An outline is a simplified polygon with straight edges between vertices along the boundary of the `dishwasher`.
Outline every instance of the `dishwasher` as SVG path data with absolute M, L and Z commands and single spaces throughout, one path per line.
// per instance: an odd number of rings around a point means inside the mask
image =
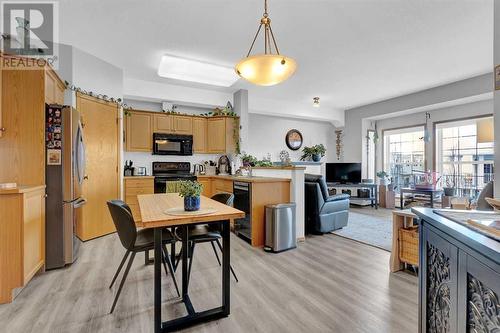
M 234 181 L 233 184 L 234 204 L 232 205 L 237 209 L 242 211 L 246 214 L 244 218 L 235 219 L 234 224 L 234 231 L 236 235 L 248 242 L 251 243 L 252 238 L 251 228 L 252 230 L 251 221 L 251 183 L 246 182 Z

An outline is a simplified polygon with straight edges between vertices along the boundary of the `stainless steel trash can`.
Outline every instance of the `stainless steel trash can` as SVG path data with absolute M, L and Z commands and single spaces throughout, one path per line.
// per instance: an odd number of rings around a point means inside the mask
M 296 247 L 296 221 L 295 217 L 296 203 L 281 203 L 283 204 L 265 205 L 266 228 L 265 243 L 264 250 L 271 252 L 280 252 L 286 250 L 291 249 Z

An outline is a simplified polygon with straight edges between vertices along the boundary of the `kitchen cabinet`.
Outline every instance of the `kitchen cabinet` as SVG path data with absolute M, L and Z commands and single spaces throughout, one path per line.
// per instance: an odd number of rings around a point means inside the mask
M 86 174 L 81 189 L 81 194 L 88 202 L 78 210 L 79 217 L 76 226 L 77 236 L 84 241 L 105 235 L 115 231 L 115 227 L 105 203 L 109 200 L 121 198 L 121 184 L 119 171 L 121 162 L 118 119 L 119 115 L 119 106 L 115 103 L 102 101 L 88 95 L 77 94 L 76 103 L 77 109 L 80 113 L 84 133 L 83 137 L 86 149 Z
M 211 197 L 212 195 L 212 180 L 208 177 L 198 177 L 197 181 L 203 185 L 203 190 L 202 195 L 207 197 Z
M 234 153 L 236 150 L 237 140 L 239 140 L 239 122 L 238 118 L 232 117 L 214 117 L 208 118 L 207 131 L 207 153 L 223 154 L 228 153 Z
M 43 66 L 39 69 L 32 68 L 23 70 L 22 65 L 31 62 L 24 58 L 2 55 L 2 70 L 0 74 L 2 78 L 1 93 L 1 113 L 0 118 L 2 123 L 0 127 L 4 128 L 0 141 L 0 183 L 7 182 L 14 182 L 21 184 L 41 185 L 45 183 L 45 77 L 48 72 Z M 9 69 L 10 65 L 17 67 Z
M 191 116 L 175 115 L 172 117 L 173 125 L 173 133 L 183 135 L 192 135 L 193 130 L 192 127 L 192 123 L 193 117 Z
M 149 113 L 142 112 L 130 111 L 129 115 L 125 116 L 126 127 L 125 132 L 125 147 L 126 151 L 147 152 L 151 152 L 152 150 L 153 116 Z
M 239 138 L 239 118 L 235 117 L 222 116 L 206 117 L 186 115 L 176 115 L 137 110 L 131 110 L 129 115 L 125 117 L 125 151 L 152 152 L 152 137 L 153 133 L 163 133 L 185 135 L 193 135 L 193 152 L 198 153 L 221 154 L 232 153 L 236 152 Z
M 192 125 L 193 131 L 193 153 L 205 153 L 207 150 L 207 122 L 208 124 L 207 118 L 201 117 L 193 117 L 193 127 Z
M 14 289 L 23 287 L 30 281 L 35 274 L 44 268 L 45 260 L 45 185 L 37 186 L 18 186 L 17 188 L 0 190 L 0 221 L 5 222 L 0 224 L 0 303 L 10 303 L 19 291 Z
M 233 193 L 233 182 L 232 180 L 220 179 L 213 179 L 212 182 L 213 194 L 215 194 L 223 192 L 229 193 Z
M 165 114 L 156 114 L 152 116 L 154 120 L 153 132 L 158 133 L 172 133 L 173 131 L 173 127 L 172 116 Z
M 3 123 L 2 110 L 3 110 L 2 103 L 2 81 L 3 74 L 2 76 L 3 70 L 3 56 L 0 52 L 0 138 L 2 138 L 4 131 Z
M 135 222 L 140 221 L 141 217 L 138 202 L 137 195 L 144 194 L 154 194 L 154 177 L 150 176 L 133 176 L 129 177 L 124 177 L 124 186 L 125 202 L 130 206 Z
M 66 88 L 65 84 L 61 81 L 55 72 L 48 66 L 45 71 L 46 71 L 45 76 L 45 99 L 47 104 L 55 104 L 64 105 L 64 92 Z

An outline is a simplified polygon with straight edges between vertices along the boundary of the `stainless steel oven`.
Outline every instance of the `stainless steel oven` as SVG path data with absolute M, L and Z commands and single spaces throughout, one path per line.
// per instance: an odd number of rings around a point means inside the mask
M 245 218 L 235 219 L 235 233 L 241 238 L 245 240 L 250 243 L 252 238 L 251 213 L 251 183 L 246 182 L 234 181 L 233 183 L 234 205 L 233 203 L 234 208 L 238 209 L 245 212 Z
M 192 155 L 193 137 L 192 135 L 182 135 L 159 133 L 153 133 L 153 155 Z

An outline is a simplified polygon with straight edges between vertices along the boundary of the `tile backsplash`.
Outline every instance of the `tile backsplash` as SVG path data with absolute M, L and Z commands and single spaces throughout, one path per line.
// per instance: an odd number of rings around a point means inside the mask
M 190 162 L 192 167 L 194 163 L 195 164 L 201 164 L 203 161 L 210 160 L 217 162 L 220 155 L 212 154 L 195 154 L 191 156 L 153 155 L 151 153 L 137 152 L 124 152 L 123 160 L 133 160 L 133 167 L 146 167 L 147 175 L 151 175 L 152 171 L 152 162 L 160 161 L 171 162 Z

